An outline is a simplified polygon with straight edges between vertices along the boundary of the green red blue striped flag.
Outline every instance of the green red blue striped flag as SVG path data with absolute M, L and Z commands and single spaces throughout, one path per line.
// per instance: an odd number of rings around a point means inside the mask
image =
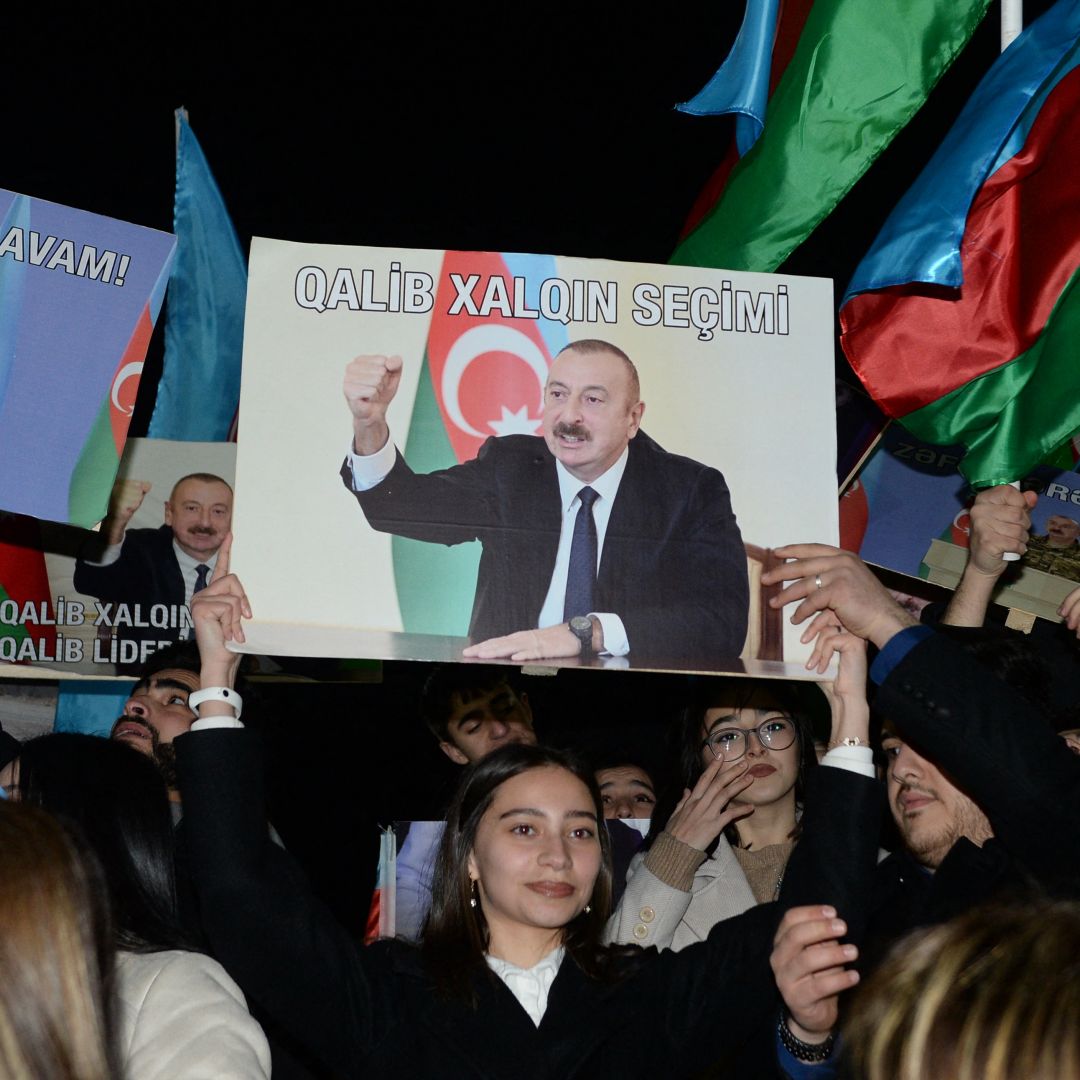
M 761 136 L 734 168 L 717 202 L 677 247 L 670 261 L 676 264 L 767 272 L 774 271 L 833 209 L 916 112 L 969 39 L 989 6 L 989 0 L 910 0 L 902 5 L 874 0 L 814 0 L 793 56 L 768 102 L 768 114 Z
M 1007 48 L 977 89 L 932 160 L 896 208 L 855 273 L 841 307 L 842 344 L 852 366 L 880 407 L 925 442 L 967 447 L 959 469 L 976 488 L 1018 480 L 1080 428 L 1080 366 L 1076 359 L 1080 330 L 1080 186 L 1080 2 L 1061 0 Z

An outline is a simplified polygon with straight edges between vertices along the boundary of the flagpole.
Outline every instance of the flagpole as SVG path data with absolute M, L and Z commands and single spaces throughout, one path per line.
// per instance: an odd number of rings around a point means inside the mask
M 1000 52 L 1004 52 L 1023 29 L 1023 0 L 1001 0 L 1000 21 Z M 1012 562 L 1021 559 L 1020 553 L 1008 551 L 1002 554 L 1003 561 Z M 1020 484 L 1018 480 L 1012 482 L 1010 486 L 1019 490 Z
M 1023 29 L 1023 0 L 1001 0 L 1000 23 L 1000 51 L 1004 52 Z M 1011 562 L 1020 560 L 1019 552 L 1004 552 L 1002 556 L 1003 561 Z M 1019 489 L 1020 485 L 1018 480 L 1012 482 L 1010 486 Z
M 1000 21 L 1000 50 L 1002 53 L 1021 32 L 1023 28 L 1023 0 L 1001 0 Z

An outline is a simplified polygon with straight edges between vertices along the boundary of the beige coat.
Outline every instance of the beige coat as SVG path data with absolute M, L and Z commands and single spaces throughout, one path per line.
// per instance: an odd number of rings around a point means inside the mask
M 756 904 L 752 891 L 728 841 L 721 836 L 715 854 L 700 862 L 685 890 L 665 883 L 646 866 L 647 855 L 640 853 L 632 860 L 627 875 L 627 885 L 619 904 L 607 924 L 605 941 L 677 950 L 704 939 L 717 922 L 748 910 Z M 695 850 L 674 841 L 687 854 Z
M 163 951 L 144 954 L 121 952 L 117 954 L 118 1042 L 126 1080 L 268 1080 L 271 1070 L 270 1050 L 260 1025 L 250 1016 L 241 990 L 216 960 L 195 952 Z

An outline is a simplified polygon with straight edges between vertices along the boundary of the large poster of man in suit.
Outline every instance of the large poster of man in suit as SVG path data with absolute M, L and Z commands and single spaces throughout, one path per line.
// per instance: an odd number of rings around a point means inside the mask
M 250 638 L 275 652 L 321 648 L 394 658 L 470 659 L 712 671 L 744 669 L 755 662 L 798 661 L 800 650 L 757 582 L 773 547 L 794 538 L 837 538 L 829 283 L 817 280 L 510 254 L 330 248 L 255 240 L 246 327 L 235 558 L 257 609 Z M 274 502 L 298 511 L 289 521 L 272 520 Z M 325 473 L 330 445 L 337 489 L 328 492 Z M 298 536 L 300 522 L 318 522 L 318 535 Z

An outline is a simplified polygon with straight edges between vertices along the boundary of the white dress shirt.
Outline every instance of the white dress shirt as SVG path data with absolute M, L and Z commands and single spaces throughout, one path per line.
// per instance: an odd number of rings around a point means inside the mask
M 484 957 L 490 967 L 502 980 L 538 1028 L 547 1007 L 549 993 L 565 954 L 565 947 L 559 946 L 531 968 L 524 969 L 489 954 Z
M 557 459 L 556 466 L 562 510 L 560 537 L 551 581 L 535 628 L 541 629 L 563 623 L 563 612 L 574 526 L 580 505 L 579 492 L 585 484 L 571 475 Z M 628 455 L 628 446 L 616 462 L 602 475 L 588 485 L 599 495 L 592 507 L 597 536 L 597 572 L 600 565 L 606 532 L 613 506 L 626 466 Z M 370 455 L 356 455 L 350 445 L 347 457 L 351 468 L 353 490 L 359 492 L 369 490 L 381 482 L 393 468 L 398 451 L 389 439 L 382 449 Z M 604 639 L 603 655 L 625 656 L 631 648 L 620 615 L 604 612 L 589 612 L 600 622 Z

